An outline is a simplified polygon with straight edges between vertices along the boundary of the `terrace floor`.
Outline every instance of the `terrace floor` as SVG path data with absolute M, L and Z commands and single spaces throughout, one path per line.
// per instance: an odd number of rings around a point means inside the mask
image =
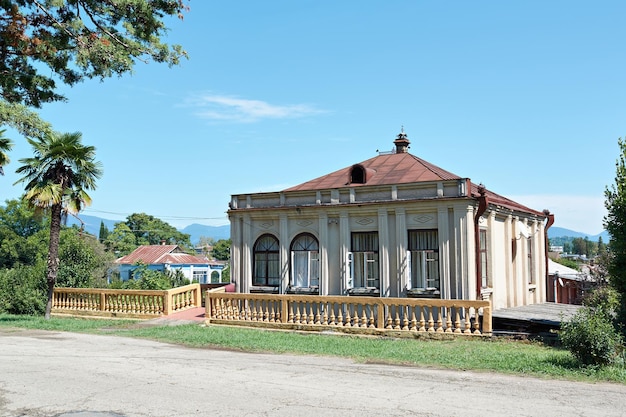
M 494 310 L 492 313 L 493 327 L 494 331 L 503 330 L 514 330 L 527 331 L 532 333 L 536 333 L 559 329 L 563 321 L 566 321 L 576 313 L 581 307 L 580 305 L 549 303 L 544 303 Z

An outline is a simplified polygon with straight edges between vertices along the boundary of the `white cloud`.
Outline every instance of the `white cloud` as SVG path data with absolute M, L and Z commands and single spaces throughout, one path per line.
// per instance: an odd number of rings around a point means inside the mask
M 519 203 L 539 211 L 547 209 L 556 216 L 554 226 L 568 229 L 591 235 L 596 235 L 604 230 L 603 224 L 603 219 L 606 214 L 606 210 L 604 204 L 605 200 L 603 196 L 565 195 L 559 195 L 552 194 L 548 195 L 529 195 L 507 196 L 509 198 Z
M 324 112 L 309 105 L 301 104 L 280 106 L 271 104 L 263 101 L 238 98 L 234 97 L 219 95 L 203 94 L 187 100 L 187 104 L 196 108 L 195 114 L 199 117 L 214 120 L 244 122 L 252 122 L 264 119 L 274 119 L 297 118 L 323 113 Z

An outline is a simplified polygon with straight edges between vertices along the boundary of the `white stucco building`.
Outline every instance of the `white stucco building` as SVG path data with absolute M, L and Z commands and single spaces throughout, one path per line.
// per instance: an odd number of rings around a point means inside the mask
M 369 295 L 385 297 L 425 297 L 451 299 L 491 299 L 493 308 L 498 308 L 546 302 L 546 230 L 553 222 L 552 214 L 531 209 L 474 184 L 469 178 L 457 176 L 408 153 L 409 140 L 403 131 L 394 141 L 395 151 L 386 153 L 279 192 L 232 195 L 230 204 L 232 277 L 240 292 L 309 293 L 324 295 Z

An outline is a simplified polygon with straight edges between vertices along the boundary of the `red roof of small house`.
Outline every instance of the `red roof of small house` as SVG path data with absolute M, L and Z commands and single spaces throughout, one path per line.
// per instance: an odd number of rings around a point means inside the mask
M 176 245 L 144 245 L 139 247 L 129 254 L 116 260 L 117 264 L 135 264 L 139 262 L 149 265 L 154 264 L 163 264 L 167 263 L 172 264 L 209 264 L 208 260 L 202 257 L 192 255 L 185 253 Z

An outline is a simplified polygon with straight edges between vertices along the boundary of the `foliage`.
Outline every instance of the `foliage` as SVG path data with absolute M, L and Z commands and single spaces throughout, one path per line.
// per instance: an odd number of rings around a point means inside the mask
M 108 251 L 112 252 L 117 257 L 121 257 L 130 254 L 133 250 L 137 248 L 136 238 L 129 227 L 124 223 L 115 223 L 114 230 L 108 233 L 104 243 Z
M 220 239 L 215 243 L 211 252 L 212 257 L 217 260 L 221 260 L 225 261 L 230 259 L 231 239 Z
M 102 175 L 101 164 L 95 160 L 95 147 L 81 144 L 82 134 L 78 133 L 59 134 L 52 133 L 38 139 L 28 139 L 34 150 L 34 157 L 21 159 L 20 163 L 24 164 L 16 172 L 24 175 L 17 183 L 24 182 L 26 193 L 24 197 L 33 207 L 50 210 L 50 234 L 47 266 L 48 299 L 45 314 L 46 318 L 50 317 L 53 289 L 56 281 L 59 264 L 58 254 L 61 225 L 61 218 L 63 213 L 76 213 L 91 202 L 87 190 L 95 189 L 96 180 Z
M 12 149 L 13 145 L 12 141 L 9 139 L 4 137 L 5 130 L 0 130 L 0 175 L 4 175 L 3 167 L 9 163 L 10 159 L 7 153 Z
M 616 363 L 623 364 L 621 353 L 623 348 L 621 336 L 615 328 L 611 317 L 604 308 L 583 307 L 568 321 L 563 324 L 559 335 L 562 345 L 571 352 L 573 356 L 585 365 L 603 366 Z
M 9 228 L 18 236 L 25 238 L 35 234 L 39 231 L 47 228 L 44 217 L 37 213 L 33 209 L 25 200 L 5 200 L 5 206 L 0 208 L 0 226 L 5 226 Z
M 601 312 L 611 318 L 614 318 L 619 305 L 619 295 L 611 286 L 599 286 L 585 295 L 582 301 L 583 305 L 590 308 Z
M 139 261 L 133 271 L 133 278 L 126 281 L 116 280 L 111 282 L 110 288 L 117 289 L 157 290 L 165 290 L 181 286 L 188 285 L 189 281 L 180 270 L 163 272 L 152 269 Z
M 222 272 L 221 279 L 222 277 L 222 283 L 229 283 L 231 282 L 230 273 L 230 268 L 227 264 Z
M 185 53 L 179 45 L 171 46 L 161 42 L 167 31 L 163 18 L 167 16 L 181 16 L 186 7 L 181 0 L 126 0 L 122 2 L 75 0 L 70 2 L 54 0 L 25 1 L 21 0 L 2 0 L 0 4 L 0 10 L 3 17 L 0 21 L 0 35 L 3 40 L 0 46 L 0 70 L 3 75 L 0 79 L 0 92 L 5 102 L 37 107 L 44 103 L 65 99 L 57 91 L 56 80 L 71 86 L 87 78 L 106 78 L 131 72 L 136 61 L 152 61 L 176 65 Z
M 134 235 L 135 239 L 137 245 L 157 245 L 162 243 L 178 245 L 185 249 L 191 248 L 190 235 L 179 232 L 176 228 L 161 220 L 145 213 L 134 213 L 127 217 L 125 224 Z
M 35 137 L 40 138 L 52 132 L 52 127 L 49 123 L 40 118 L 38 114 L 30 110 L 24 105 L 17 103 L 9 103 L 1 99 L 0 100 L 0 125 L 6 125 L 13 128 L 26 137 Z
M 4 207 L 0 207 L 0 268 L 11 268 L 23 265 L 34 265 L 39 259 L 45 259 L 47 237 L 46 228 L 48 223 L 44 217 L 36 214 L 34 210 L 23 200 L 6 200 Z
M 607 214 L 604 219 L 604 226 L 611 237 L 609 245 L 610 258 L 608 269 L 611 284 L 619 294 L 620 298 L 620 306 L 618 310 L 618 314 L 619 322 L 626 323 L 626 141 L 621 138 L 618 141 L 620 152 L 619 157 L 616 163 L 616 172 L 615 183 L 605 189 L 605 206 L 607 210 Z M 621 331 L 626 335 L 626 326 L 624 326 Z
M 59 251 L 59 269 L 57 279 L 57 286 L 63 287 L 82 288 L 94 287 L 99 288 L 106 287 L 107 281 L 107 274 L 112 269 L 114 258 L 95 237 L 81 232 L 75 228 L 69 228 L 61 231 Z
M 103 221 L 101 221 L 99 233 L 98 238 L 98 240 L 102 243 L 105 241 L 108 236 L 109 232 L 108 228 L 105 225 Z
M 21 314 L 27 314 L 31 315 L 40 314 L 44 312 L 46 304 L 46 281 L 45 277 L 46 265 L 43 260 L 34 265 L 30 266 L 21 266 L 8 270 L 0 270 L 0 313 Z

